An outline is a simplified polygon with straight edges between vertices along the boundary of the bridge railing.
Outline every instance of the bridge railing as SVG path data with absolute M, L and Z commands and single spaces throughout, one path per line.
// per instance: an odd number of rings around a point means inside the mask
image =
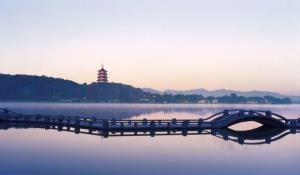
M 117 120 L 113 119 L 111 120 L 102 120 L 102 122 L 107 122 L 108 125 L 113 126 L 117 126 L 115 125 L 122 126 L 130 126 L 134 125 L 139 126 L 152 126 L 154 127 L 156 125 L 175 126 L 182 126 L 197 125 L 201 124 L 203 121 L 203 119 L 193 120 L 178 120 L 174 119 L 170 120 L 150 120 L 146 119 L 140 120 Z
M 238 113 L 243 115 L 246 114 L 252 115 L 256 112 L 266 112 L 268 111 L 258 110 L 253 110 L 237 109 L 225 109 L 227 110 L 223 110 L 223 111 L 210 116 L 202 120 L 206 121 L 213 120 L 219 118 L 225 117 L 233 114 L 237 114 Z
M 274 113 L 270 111 L 255 111 L 254 113 L 263 117 L 268 117 L 276 119 L 284 122 L 288 122 L 289 120 L 282 116 L 278 114 Z
M 273 118 L 282 122 L 288 125 L 294 126 L 298 126 L 299 120 L 289 120 L 278 114 L 272 113 L 271 111 L 257 110 L 251 110 L 235 109 L 225 110 L 221 112 L 215 114 L 207 118 L 201 119 L 203 118 L 188 120 L 190 119 L 180 120 L 173 119 L 171 120 L 162 119 L 160 120 L 151 120 L 147 119 L 137 120 L 128 120 L 108 119 L 104 119 L 93 117 L 70 116 L 58 115 L 60 116 L 37 115 L 26 115 L 13 112 L 8 110 L 4 108 L 0 108 L 0 117 L 5 117 L 9 116 L 11 119 L 15 118 L 15 120 L 22 121 L 28 121 L 37 122 L 41 121 L 48 122 L 46 121 L 57 123 L 72 123 L 76 122 L 77 123 L 84 122 L 90 125 L 97 124 L 112 126 L 116 125 L 123 126 L 127 125 L 152 126 L 160 125 L 173 126 L 181 125 L 182 126 L 196 125 L 200 125 L 204 122 L 210 122 L 214 124 L 215 119 L 224 123 L 235 119 L 234 114 L 238 115 L 240 117 L 252 115 L 257 115 L 263 117 L 268 117 Z
M 208 117 L 203 119 L 205 121 L 211 120 L 217 117 L 218 117 L 224 113 L 224 111 L 217 113 L 212 115 Z
M 166 120 L 150 120 L 146 119 L 140 120 L 128 120 L 106 119 L 100 119 L 95 117 L 91 118 L 92 117 L 69 116 L 59 115 L 60 116 L 36 115 L 26 115 L 13 112 L 3 109 L 2 112 L 3 113 L 7 115 L 6 117 L 8 121 L 31 122 L 35 123 L 37 122 L 44 123 L 63 124 L 76 125 L 91 126 L 99 124 L 102 126 L 107 125 L 108 127 L 113 126 L 135 126 L 143 127 L 141 126 L 150 127 L 148 126 L 154 127 L 158 125 L 173 126 L 179 126 L 200 125 L 203 121 L 203 119 L 188 120 L 180 120 L 174 119 L 170 120 L 164 119 Z
M 267 110 L 254 110 L 234 109 L 229 109 L 215 114 L 209 117 L 204 119 L 205 120 L 210 120 L 214 118 L 225 116 L 229 116 L 229 115 L 238 113 L 243 116 L 244 115 L 246 114 L 251 115 L 258 114 L 256 115 L 262 116 L 275 118 L 281 120 L 288 121 L 288 119 L 287 119 L 281 115 L 277 114 Z
M 4 108 L 0 108 L 0 113 L 6 114 L 13 118 L 26 118 L 29 120 L 31 119 L 48 118 L 52 120 L 60 120 L 58 119 L 67 120 L 73 120 L 86 121 L 101 122 L 107 121 L 111 124 L 129 123 L 130 124 L 137 123 L 150 124 L 148 123 L 154 122 L 157 124 L 166 124 L 171 122 L 171 124 L 176 125 L 181 124 L 188 121 L 190 123 L 196 123 L 201 122 L 204 120 L 200 118 L 198 119 L 189 119 L 179 120 L 175 119 L 175 118 L 171 120 L 165 119 L 156 120 L 142 119 L 126 119 L 128 120 L 121 119 L 123 120 L 115 119 L 106 119 L 94 117 L 71 116 L 60 115 L 56 116 L 45 115 L 35 114 L 37 115 L 15 113 L 15 112 L 8 110 Z

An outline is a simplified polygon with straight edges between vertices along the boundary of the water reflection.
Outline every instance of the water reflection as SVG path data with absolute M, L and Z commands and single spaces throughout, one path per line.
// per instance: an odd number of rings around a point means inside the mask
M 56 125 L 46 124 L 10 122 L 2 122 L 0 125 L 0 129 L 5 130 L 13 128 L 25 129 L 32 128 L 37 128 L 49 130 L 50 129 L 59 131 L 72 132 L 76 134 L 86 134 L 96 136 L 100 136 L 104 138 L 114 137 L 147 136 L 155 137 L 156 136 L 163 136 L 180 135 L 184 136 L 195 135 L 211 135 L 222 139 L 225 141 L 232 141 L 241 144 L 241 145 L 246 144 L 252 145 L 265 144 L 269 144 L 278 140 L 290 134 L 300 133 L 300 130 L 295 128 L 288 129 L 286 128 L 278 128 L 270 127 L 263 125 L 254 129 L 241 131 L 239 130 L 234 130 L 230 128 L 214 129 L 182 129 L 150 130 L 137 129 L 123 130 L 118 130 L 114 129 L 113 131 L 107 130 L 84 129 L 75 127 L 71 127 L 68 125 Z
M 290 134 L 291 130 L 286 130 L 277 135 L 279 139 L 271 142 L 271 144 L 249 145 L 245 144 L 241 145 L 229 140 L 225 142 L 222 130 L 199 134 L 195 131 L 188 131 L 186 138 L 181 131 L 176 131 L 176 135 L 160 136 L 156 132 L 154 137 L 149 136 L 109 136 L 105 139 L 102 135 L 79 134 L 64 131 L 58 132 L 58 128 L 45 130 L 37 127 L 20 129 L 25 126 L 5 126 L 0 131 L 1 149 L 0 164 L 1 174 L 14 175 L 22 175 L 26 174 L 35 175 L 62 175 L 71 174 L 75 175 L 90 174 L 111 174 L 115 175 L 120 174 L 163 175 L 167 174 L 178 175 L 187 174 L 191 175 L 206 174 L 214 175 L 223 174 L 263 175 L 267 174 L 278 175 L 286 174 L 293 175 L 299 175 L 300 149 L 300 134 Z M 21 113 L 34 114 L 38 113 L 48 115 L 79 115 L 88 117 L 95 116 L 101 118 L 115 118 L 120 115 L 124 118 L 175 118 L 205 117 L 228 108 L 240 108 L 263 109 L 271 110 L 289 118 L 300 118 L 300 105 L 290 105 L 243 106 L 215 105 L 135 105 L 67 104 L 44 104 L 0 103 L 0 107 L 5 107 L 11 110 Z M 280 131 L 268 131 L 269 135 Z M 254 140 L 265 142 L 266 138 L 261 136 L 262 140 Z M 251 139 L 244 142 L 253 142 Z

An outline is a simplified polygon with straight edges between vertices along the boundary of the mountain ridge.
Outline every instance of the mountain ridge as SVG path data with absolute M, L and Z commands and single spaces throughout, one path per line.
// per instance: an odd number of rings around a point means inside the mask
M 229 95 L 233 93 L 234 93 L 240 96 L 249 97 L 258 96 L 256 97 L 273 96 L 279 98 L 289 98 L 294 102 L 300 103 L 300 96 L 286 95 L 277 92 L 265 91 L 254 90 L 248 91 L 242 91 L 236 90 L 224 89 L 208 90 L 204 88 L 193 89 L 187 90 L 176 90 L 168 89 L 164 91 L 160 91 L 155 89 L 149 88 L 143 88 L 142 87 L 143 91 L 151 93 L 165 94 L 180 95 L 178 94 L 185 95 L 201 95 L 205 97 L 213 96 L 214 97 L 220 97 L 225 95 Z

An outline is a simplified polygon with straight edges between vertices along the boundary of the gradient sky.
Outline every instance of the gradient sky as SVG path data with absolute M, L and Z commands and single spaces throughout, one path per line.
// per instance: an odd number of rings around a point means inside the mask
M 239 90 L 264 90 L 275 91 L 287 94 L 300 95 L 300 0 L 131 0 L 51 0 L 47 1 L 39 0 L 0 0 L 0 72 L 12 74 L 32 74 L 59 77 L 82 83 L 95 81 L 97 71 L 103 63 L 108 71 L 110 81 L 129 84 L 139 87 L 149 87 L 161 90 L 166 89 L 190 89 L 199 88 L 216 89 L 223 88 Z

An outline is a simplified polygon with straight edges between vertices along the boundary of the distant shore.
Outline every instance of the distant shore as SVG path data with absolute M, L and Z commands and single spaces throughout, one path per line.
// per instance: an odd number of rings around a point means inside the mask
M 289 98 L 280 98 L 268 95 L 262 97 L 260 96 L 246 97 L 233 93 L 221 96 L 205 96 L 198 94 L 185 95 L 181 94 L 171 94 L 165 93 L 163 94 L 147 92 L 140 88 L 136 88 L 130 85 L 118 83 L 101 83 L 81 84 L 68 80 L 43 76 L 19 75 L 0 74 L 0 101 L 27 102 L 40 102 L 89 103 L 125 103 L 158 104 L 235 104 L 293 104 L 292 100 Z
M 146 104 L 153 105 L 181 105 L 179 104 L 186 105 L 256 105 L 260 106 L 269 105 L 300 105 L 300 103 L 279 104 L 270 104 L 272 103 L 267 104 L 267 103 L 262 104 L 256 103 L 258 104 L 250 103 L 130 103 L 122 102 L 124 103 L 110 102 L 91 102 L 87 101 L 83 102 L 75 102 L 57 101 L 0 101 L 0 105 L 2 103 L 26 103 L 31 104 L 29 103 L 54 104 L 106 104 L 119 105 L 117 104 L 123 105 L 127 105 L 125 104 L 132 105 L 136 105 L 134 104 L 141 105 L 148 105 Z

